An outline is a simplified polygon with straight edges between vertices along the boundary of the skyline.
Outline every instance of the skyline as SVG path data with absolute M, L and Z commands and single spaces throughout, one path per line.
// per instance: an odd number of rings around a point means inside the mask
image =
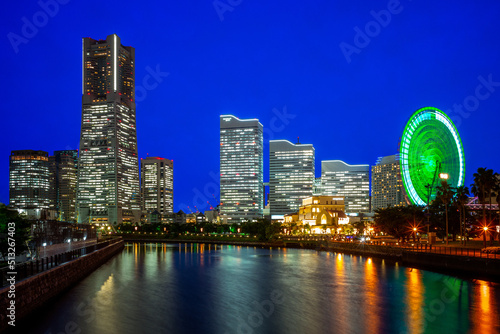
M 497 151 L 499 115 L 495 107 L 500 105 L 499 36 L 495 20 L 500 12 L 500 4 L 490 1 L 484 4 L 455 4 L 452 9 L 443 4 L 401 1 L 388 22 L 368 43 L 346 58 L 340 45 L 355 45 L 356 32 L 377 21 L 371 11 L 389 10 L 387 1 L 351 4 L 340 2 L 334 4 L 318 1 L 312 4 L 276 4 L 243 2 L 220 17 L 211 1 L 195 7 L 183 4 L 141 4 L 134 6 L 134 18 L 126 6 L 117 6 L 116 12 L 135 23 L 135 16 L 151 24 L 135 32 L 133 24 L 112 19 L 107 21 L 91 15 L 92 2 L 85 6 L 75 3 L 59 4 L 57 12 L 25 43 L 17 45 L 17 53 L 8 37 L 11 32 L 22 37 L 23 17 L 32 22 L 35 14 L 43 10 L 38 4 L 13 4 L 8 16 L 3 13 L 2 41 L 6 80 L 2 82 L 4 127 L 2 138 L 0 173 L 0 202 L 8 204 L 8 159 L 10 151 L 30 149 L 48 151 L 78 149 L 81 115 L 81 37 L 102 38 L 114 33 L 136 50 L 137 122 L 139 157 L 158 156 L 176 161 L 174 211 L 178 211 L 182 204 L 192 206 L 203 195 L 211 201 L 215 181 L 213 177 L 219 173 L 219 115 L 232 114 L 241 119 L 258 118 L 264 127 L 264 182 L 269 180 L 269 139 L 280 139 L 314 145 L 316 152 L 316 177 L 321 174 L 321 160 L 341 160 L 351 165 L 364 164 L 374 165 L 378 157 L 395 154 L 406 122 L 417 109 L 431 105 L 446 112 L 457 104 L 468 104 L 469 111 L 449 114 L 457 127 L 464 145 L 466 168 L 465 185 L 469 186 L 478 167 L 500 169 Z M 73 18 L 79 11 L 86 20 Z M 99 4 L 110 10 L 112 5 Z

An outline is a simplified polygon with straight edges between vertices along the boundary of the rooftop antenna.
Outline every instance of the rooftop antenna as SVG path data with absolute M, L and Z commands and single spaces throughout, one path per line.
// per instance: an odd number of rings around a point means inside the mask
M 297 140 L 297 144 L 300 144 L 300 139 L 299 141 L 300 137 L 298 135 Z

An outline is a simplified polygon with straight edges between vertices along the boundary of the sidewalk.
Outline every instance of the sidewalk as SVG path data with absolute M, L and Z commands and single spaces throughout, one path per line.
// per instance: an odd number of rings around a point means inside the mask
M 98 239 L 94 238 L 94 239 L 85 240 L 67 243 L 54 244 L 49 246 L 44 246 L 46 247 L 41 246 L 39 252 L 40 250 L 39 258 L 43 258 L 70 251 L 74 249 L 85 247 L 89 245 L 96 244 Z

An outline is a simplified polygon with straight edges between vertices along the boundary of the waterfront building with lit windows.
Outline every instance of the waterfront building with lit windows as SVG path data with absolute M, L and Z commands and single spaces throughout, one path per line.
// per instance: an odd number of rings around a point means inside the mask
M 370 170 L 369 165 L 365 164 L 357 165 L 351 165 L 339 160 L 329 160 L 321 162 L 321 187 L 322 195 L 331 196 L 345 196 L 345 211 L 349 214 L 367 213 L 370 212 L 370 184 L 369 174 Z
M 173 160 L 171 160 L 159 157 L 148 157 L 141 160 L 141 206 L 144 213 L 150 214 L 156 211 L 163 217 L 173 214 Z
M 55 210 L 56 211 L 58 220 L 70 222 L 76 221 L 76 189 L 77 179 L 78 157 L 78 150 L 62 150 L 60 151 L 54 151 L 54 155 L 49 157 L 50 185 L 49 193 L 50 197 L 50 209 Z
M 399 155 L 392 155 L 390 156 L 382 157 L 378 158 L 376 165 L 372 166 L 372 197 L 371 195 L 372 210 L 379 208 L 384 208 L 390 206 L 402 206 L 406 204 L 404 187 L 402 181 L 400 169 Z
M 329 234 L 337 232 L 339 228 L 342 229 L 342 226 L 349 224 L 349 218 L 345 213 L 345 204 L 343 196 L 312 196 L 302 200 L 302 203 L 298 212 L 294 213 L 286 214 L 283 221 L 288 225 L 297 224 L 300 229 L 306 232 L 306 226 L 308 226 L 311 233 L 316 234 L 326 233 Z
M 49 196 L 49 164 L 48 153 L 44 151 L 28 150 L 16 150 L 11 152 L 9 164 L 9 203 L 10 207 L 14 208 L 21 212 L 36 211 L 40 211 L 49 208 L 50 199 Z
M 120 38 L 115 33 L 104 40 L 96 40 L 89 38 L 83 38 L 82 91 L 82 116 L 78 173 L 77 198 L 77 210 L 78 222 L 87 223 L 118 224 L 124 221 L 140 222 L 140 201 L 139 168 L 137 150 L 135 93 L 135 52 L 134 48 L 121 45 Z
M 263 168 L 263 127 L 258 119 L 240 119 L 231 115 L 220 115 L 220 188 L 221 198 L 220 215 L 223 223 L 237 223 L 247 221 L 251 221 L 262 218 L 264 205 Z
M 298 211 L 303 199 L 313 195 L 313 185 L 315 178 L 315 151 L 312 144 L 294 144 L 286 140 L 270 140 L 269 181 L 269 200 L 271 219 L 283 219 L 284 215 Z

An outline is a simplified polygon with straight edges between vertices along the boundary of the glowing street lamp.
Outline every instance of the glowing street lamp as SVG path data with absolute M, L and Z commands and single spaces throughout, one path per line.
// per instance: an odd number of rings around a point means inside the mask
M 486 234 L 488 230 L 488 226 L 484 226 L 483 229 L 484 233 L 483 234 L 484 246 L 486 249 Z
M 448 201 L 444 204 L 446 205 L 445 210 L 446 208 L 446 245 L 448 245 L 448 207 Z M 442 181 L 443 185 L 446 184 L 449 177 L 449 174 L 445 173 L 440 173 L 439 176 Z

